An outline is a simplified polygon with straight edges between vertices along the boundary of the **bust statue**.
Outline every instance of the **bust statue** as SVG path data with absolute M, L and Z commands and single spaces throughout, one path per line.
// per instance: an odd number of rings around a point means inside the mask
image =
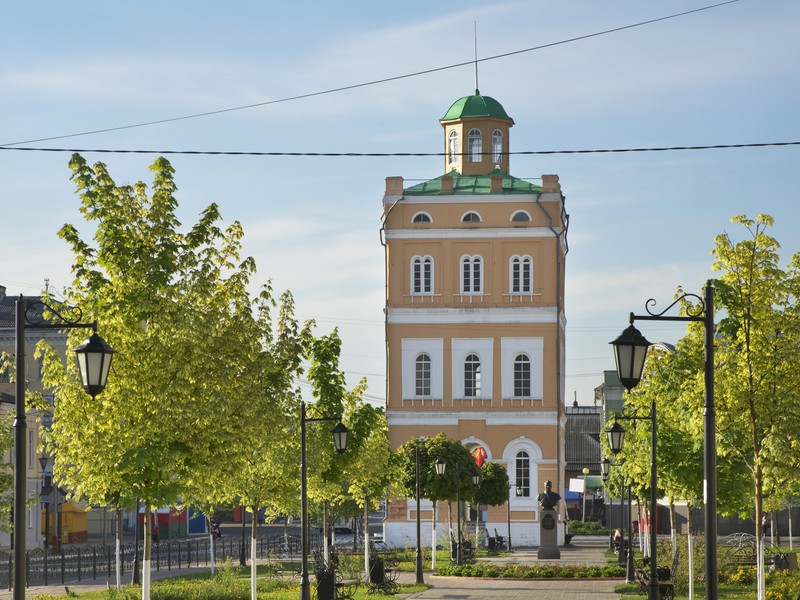
M 545 484 L 545 491 L 538 496 L 538 499 L 543 509 L 556 509 L 558 502 L 562 497 L 557 493 L 552 491 L 552 483 L 548 480 Z

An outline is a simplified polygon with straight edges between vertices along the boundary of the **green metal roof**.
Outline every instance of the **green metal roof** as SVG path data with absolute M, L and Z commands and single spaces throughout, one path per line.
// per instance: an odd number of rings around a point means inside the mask
M 503 194 L 526 194 L 537 193 L 541 192 L 541 187 L 524 180 L 514 177 L 497 169 L 490 173 L 479 175 L 463 175 L 454 170 L 447 174 L 453 178 L 453 194 L 491 194 L 491 175 L 502 175 Z M 404 196 L 442 195 L 442 176 L 404 189 Z
M 472 117 L 494 117 L 511 120 L 500 103 L 491 97 L 482 96 L 477 89 L 473 95 L 463 97 L 453 103 L 445 115 L 441 120 L 444 121 Z

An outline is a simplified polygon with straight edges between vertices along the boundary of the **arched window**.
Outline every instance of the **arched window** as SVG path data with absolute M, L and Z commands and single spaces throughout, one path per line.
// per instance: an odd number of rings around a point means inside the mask
M 448 140 L 448 149 L 449 163 L 452 164 L 458 162 L 459 151 L 459 147 L 458 134 L 456 130 L 451 130 Z
M 481 397 L 481 365 L 479 356 L 475 354 L 471 354 L 467 356 L 464 365 L 464 396 L 468 398 Z
M 503 144 L 503 134 L 501 130 L 495 129 L 492 135 L 492 161 L 497 164 L 501 162 L 502 158 Z
M 532 283 L 533 275 L 532 258 L 529 256 L 512 256 L 510 263 L 510 294 L 528 294 L 532 293 Z
M 515 357 L 513 369 L 514 377 L 514 397 L 531 397 L 531 361 L 527 354 L 521 353 Z
M 531 221 L 530 214 L 525 211 L 520 210 L 516 212 L 512 215 L 511 222 L 527 222 Z
M 530 458 L 528 452 L 524 451 L 519 451 L 515 457 L 515 480 L 517 489 L 521 497 L 531 497 L 530 462 Z
M 470 162 L 481 162 L 482 158 L 482 135 L 480 129 L 471 129 L 468 134 L 468 153 Z
M 412 258 L 411 271 L 411 290 L 412 294 L 433 294 L 433 258 L 429 256 L 423 257 L 416 256 Z
M 481 216 L 477 212 L 472 211 L 465 213 L 462 217 L 462 222 L 481 222 Z
M 462 293 L 467 294 L 480 294 L 482 290 L 482 258 L 476 255 L 471 257 L 469 256 L 462 257 Z
M 428 223 L 433 222 L 429 214 L 423 212 L 419 212 L 414 215 L 411 222 L 418 223 Z
M 431 397 L 431 359 L 428 354 L 423 353 L 418 355 L 415 361 L 415 395 L 418 397 Z

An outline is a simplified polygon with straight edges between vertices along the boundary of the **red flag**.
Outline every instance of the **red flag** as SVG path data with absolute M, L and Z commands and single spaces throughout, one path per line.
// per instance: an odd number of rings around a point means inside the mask
M 481 446 L 477 446 L 472 452 L 472 456 L 474 457 L 476 464 L 479 468 L 483 465 L 488 455 L 485 449 Z

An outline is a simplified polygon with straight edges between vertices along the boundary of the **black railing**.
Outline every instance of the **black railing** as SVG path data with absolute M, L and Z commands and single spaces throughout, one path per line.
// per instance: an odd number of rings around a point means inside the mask
M 27 586 L 60 585 L 66 583 L 93 580 L 112 580 L 116 578 L 116 545 L 88 544 L 64 545 L 58 548 L 34 549 L 27 551 Z M 167 540 L 152 544 L 151 570 L 157 571 L 206 566 L 210 566 L 210 542 L 207 536 L 177 540 Z M 260 536 L 256 542 L 256 559 L 299 559 L 301 548 L 300 539 L 292 536 Z M 241 539 L 225 536 L 216 540 L 214 544 L 216 563 L 223 562 L 227 557 L 239 561 Z M 0 550 L 0 589 L 11 589 L 13 585 L 13 552 Z M 134 566 L 135 548 L 133 543 L 126 543 L 121 546 L 121 575 L 130 574 Z M 321 536 L 312 535 L 311 547 L 318 547 L 321 543 Z M 249 560 L 251 556 L 250 538 L 246 539 L 245 554 Z M 143 549 L 140 541 L 139 556 L 143 556 Z

